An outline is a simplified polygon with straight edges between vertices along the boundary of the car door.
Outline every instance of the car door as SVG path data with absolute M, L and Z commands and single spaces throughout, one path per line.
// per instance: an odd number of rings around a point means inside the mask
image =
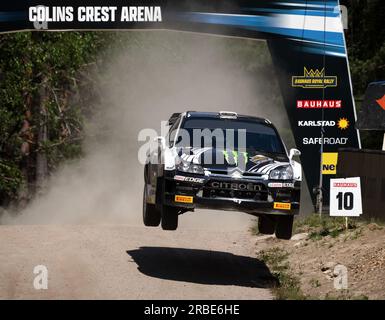
M 155 159 L 151 163 L 151 170 L 149 170 L 153 173 L 151 176 L 151 186 L 154 188 L 155 192 L 160 182 L 160 180 L 164 175 L 164 154 L 165 148 L 173 148 L 175 141 L 177 132 L 181 121 L 181 117 L 179 117 L 171 126 L 165 138 L 165 146 L 162 145 L 161 141 L 158 141 L 158 144 L 156 150 L 153 155 L 152 159 Z

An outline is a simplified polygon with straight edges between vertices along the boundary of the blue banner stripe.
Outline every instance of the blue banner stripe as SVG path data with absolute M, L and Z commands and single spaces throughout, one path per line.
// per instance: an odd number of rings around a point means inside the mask
M 0 12 L 0 21 L 3 22 L 14 21 L 18 21 L 27 19 L 27 14 L 24 12 L 20 12 L 14 11 L 16 12 Z
M 244 10 L 258 12 L 271 13 L 284 14 L 308 16 L 330 17 L 337 17 L 341 16 L 339 11 L 335 11 L 334 8 L 330 11 L 319 10 L 303 9 L 289 9 L 259 8 L 247 8 Z
M 275 4 L 290 6 L 295 6 L 295 5 L 307 7 L 305 6 L 314 6 L 325 7 L 329 8 L 338 6 L 338 1 L 336 0 L 327 0 L 321 1 L 304 0 L 288 1 L 283 0 L 275 2 Z
M 274 27 L 271 17 L 265 16 L 220 15 L 214 14 L 191 13 L 181 14 L 181 19 L 186 19 L 195 22 L 223 25 L 227 25 L 237 27 L 243 27 L 244 29 L 277 34 L 289 37 L 294 37 L 300 39 L 319 42 L 329 44 L 331 45 L 344 46 L 343 33 L 318 31 L 303 29 L 297 29 Z

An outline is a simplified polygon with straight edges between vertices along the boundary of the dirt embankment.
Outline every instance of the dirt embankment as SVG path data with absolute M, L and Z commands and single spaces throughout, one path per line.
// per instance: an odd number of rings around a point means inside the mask
M 283 241 L 271 236 L 258 236 L 256 243 L 258 252 L 265 249 L 268 254 L 275 252 L 287 252 L 287 261 L 290 267 L 290 272 L 299 280 L 301 290 L 305 298 L 314 299 L 385 299 L 385 227 L 375 224 L 359 223 L 352 221 L 348 230 L 344 230 L 343 221 L 329 219 L 322 223 L 315 222 L 314 220 L 303 223 L 297 223 L 297 234 L 289 241 Z M 345 266 L 347 270 L 346 277 L 340 272 Z

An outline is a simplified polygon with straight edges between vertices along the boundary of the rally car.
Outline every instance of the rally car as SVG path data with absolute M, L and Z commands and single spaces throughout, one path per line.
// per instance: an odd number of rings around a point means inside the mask
M 178 215 L 198 208 L 241 211 L 258 217 L 259 232 L 266 234 L 275 234 L 277 238 L 290 239 L 292 234 L 293 216 L 299 213 L 300 195 L 300 187 L 302 175 L 301 165 L 293 160 L 293 156 L 300 156 L 300 151 L 296 149 L 287 150 L 275 127 L 269 120 L 257 117 L 240 115 L 234 112 L 199 112 L 190 111 L 182 113 L 174 113 L 168 121 L 169 129 L 166 137 L 155 137 L 156 147 L 148 152 L 144 170 L 143 219 L 146 226 L 160 226 L 165 230 L 174 230 L 178 227 Z M 220 220 L 217 225 L 220 229 Z

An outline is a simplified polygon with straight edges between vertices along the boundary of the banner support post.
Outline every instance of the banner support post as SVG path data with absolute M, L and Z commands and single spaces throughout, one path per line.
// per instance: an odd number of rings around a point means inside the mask
M 322 217 L 323 203 L 323 139 L 324 135 L 323 132 L 323 128 L 321 128 L 321 139 L 322 141 L 320 151 L 320 173 L 319 184 L 317 201 L 318 203 L 318 211 L 320 218 Z
M 385 151 L 385 133 L 384 131 L 383 142 L 382 151 Z

